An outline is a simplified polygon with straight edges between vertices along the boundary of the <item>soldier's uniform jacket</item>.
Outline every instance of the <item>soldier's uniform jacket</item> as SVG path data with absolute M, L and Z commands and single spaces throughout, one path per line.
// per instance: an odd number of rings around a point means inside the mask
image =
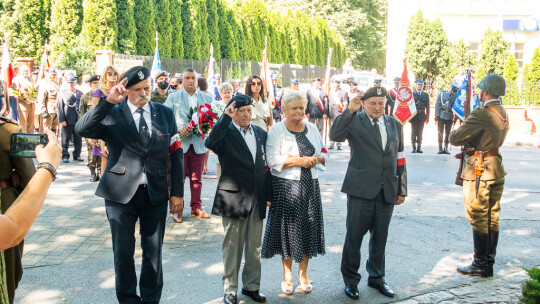
M 395 87 L 390 90 L 389 89 L 386 97 L 385 112 L 386 115 L 393 115 L 393 109 L 396 101 L 397 91 L 397 87 L 396 89 Z
M 8 181 L 11 186 L 0 190 L 1 192 L 1 208 L 0 213 L 4 214 L 13 203 L 29 182 L 35 172 L 34 164 L 30 158 L 12 158 L 9 153 L 10 149 L 11 134 L 21 132 L 23 128 L 14 121 L 0 116 L 0 181 Z M 23 243 L 4 251 L 6 265 L 7 287 L 10 298 L 12 298 L 16 287 L 22 276 L 23 271 L 21 260 L 23 252 Z M 14 171 L 18 178 L 11 178 Z
M 415 116 L 410 120 L 413 121 L 424 121 L 428 119 L 429 117 L 430 106 L 429 99 L 429 95 L 425 92 L 414 91 L 413 95 L 415 102 L 417 111 Z
M 282 87 L 278 86 L 273 86 L 271 89 L 273 93 L 274 98 L 278 101 L 281 106 L 281 100 L 284 94 Z M 276 104 L 275 106 L 272 110 L 273 118 L 280 118 L 280 115 L 282 111 Z
M 159 93 L 156 88 L 151 92 L 151 96 L 150 101 L 155 102 L 160 104 L 164 104 L 168 97 L 172 92 L 169 90 L 167 90 L 167 93 L 163 95 L 159 94 Z
M 457 95 L 456 93 L 450 94 L 449 90 L 444 90 L 440 92 L 435 105 L 435 117 L 439 118 L 443 120 L 453 120 L 452 108 L 454 104 Z
M 341 114 L 346 107 L 348 103 L 347 93 L 343 89 L 339 88 L 336 90 L 330 90 L 330 94 L 328 96 L 328 102 L 324 106 L 324 114 L 330 118 L 334 118 Z
M 60 122 L 66 121 L 68 125 L 75 125 L 78 120 L 79 116 L 78 112 L 80 105 L 80 99 L 82 95 L 82 92 L 76 89 L 73 92 L 69 87 L 68 89 L 62 90 L 57 94 L 57 107 L 59 123 Z
M 38 101 L 36 107 L 37 108 L 36 112 L 53 114 L 57 113 L 56 105 L 57 101 L 57 97 L 59 89 L 59 85 L 56 81 L 48 80 L 47 81 L 40 83 L 38 95 Z
M 92 108 L 92 90 L 88 92 L 83 94 L 80 100 L 79 109 L 79 118 L 81 117 Z
M 324 113 L 324 105 L 326 101 L 327 95 L 325 91 L 321 89 L 310 88 L 307 92 L 306 95 L 308 101 L 305 113 L 310 115 L 310 118 L 322 118 Z
M 465 121 L 458 129 L 451 132 L 449 139 L 451 144 L 457 146 L 468 144 L 477 151 L 486 151 L 498 149 L 503 144 L 509 129 L 509 121 L 503 122 L 497 115 L 484 107 L 489 106 L 496 110 L 505 120 L 508 117 L 506 112 L 499 100 L 492 100 L 486 102 L 485 106 L 474 109 Z M 485 157 L 484 162 L 485 170 L 480 180 L 493 180 L 506 175 L 502 161 L 502 156 L 499 152 L 496 156 Z M 475 170 L 475 166 L 479 158 L 473 155 L 465 155 L 462 171 L 462 178 L 465 180 L 476 180 Z

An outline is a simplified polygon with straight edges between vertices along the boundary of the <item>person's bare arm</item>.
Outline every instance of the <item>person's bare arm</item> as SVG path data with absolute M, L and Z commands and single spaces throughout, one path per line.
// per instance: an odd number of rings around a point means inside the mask
M 4 215 L 0 215 L 0 231 L 3 231 L 0 235 L 0 251 L 13 247 L 20 243 L 27 234 L 40 211 L 53 178 L 50 172 L 45 169 L 39 169 L 30 181 L 25 189 Z M 51 131 L 47 131 L 49 142 L 46 147 L 40 146 L 36 147 L 36 157 L 39 162 L 49 162 L 57 169 L 61 158 L 61 148 L 54 135 Z
M 283 169 L 299 166 L 299 167 L 308 168 L 313 168 L 316 164 L 316 162 L 315 157 L 292 156 L 291 156 L 288 156 L 283 166 Z

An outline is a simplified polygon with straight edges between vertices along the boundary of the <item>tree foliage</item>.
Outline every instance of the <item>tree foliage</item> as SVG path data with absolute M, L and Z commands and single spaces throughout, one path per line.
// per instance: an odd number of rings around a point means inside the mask
M 155 50 L 155 38 L 156 26 L 155 19 L 154 0 L 135 0 L 134 13 L 134 18 L 137 30 L 136 32 L 137 36 L 137 54 L 142 55 L 153 55 Z
M 137 35 L 136 33 L 137 29 L 135 25 L 134 14 L 134 0 L 116 0 L 117 8 L 118 34 L 117 38 L 118 52 L 126 54 L 136 54 L 137 39 Z
M 51 52 L 53 61 L 74 47 L 75 39 L 80 33 L 82 28 L 83 14 L 82 0 L 52 0 L 51 13 L 51 24 L 50 29 L 51 33 L 50 40 Z
M 408 63 L 411 71 L 415 74 L 416 78 L 421 78 L 430 83 L 437 81 L 439 77 L 449 73 L 448 69 L 450 61 L 450 46 L 445 32 L 442 26 L 442 22 L 438 19 L 431 21 L 424 18 L 422 12 L 418 10 L 418 13 L 411 18 L 408 30 L 405 50 Z
M 160 55 L 163 57 L 171 58 L 172 38 L 171 15 L 172 9 L 171 11 L 169 0 L 154 0 L 156 4 L 154 4 L 156 15 L 155 21 L 158 34 L 158 38 Z
M 505 102 L 515 104 L 519 104 L 521 101 L 517 81 L 519 74 L 519 69 L 513 55 L 509 54 L 504 66 L 503 76 L 506 81 L 506 93 L 504 99 Z
M 181 8 L 182 0 L 170 0 L 170 11 L 171 17 L 170 17 L 172 29 L 171 36 L 171 57 L 176 58 L 183 58 L 184 54 L 183 37 L 183 25 L 181 15 Z
M 507 43 L 504 39 L 501 31 L 495 31 L 488 29 L 483 35 L 481 42 L 481 47 L 477 64 L 476 65 L 476 79 L 481 80 L 486 75 L 492 73 L 503 74 L 505 61 L 508 55 L 507 50 Z
M 89 48 L 92 52 L 98 49 L 102 49 L 106 47 L 114 51 L 117 49 L 117 25 L 116 4 L 114 0 L 85 0 L 84 3 L 83 23 L 82 28 L 81 35 L 84 39 L 85 46 Z

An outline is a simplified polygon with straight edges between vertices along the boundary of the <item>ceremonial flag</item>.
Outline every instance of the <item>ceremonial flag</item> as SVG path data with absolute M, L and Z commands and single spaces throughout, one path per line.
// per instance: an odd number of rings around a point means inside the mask
M 467 69 L 467 72 L 464 78 L 457 96 L 452 109 L 455 114 L 463 121 L 465 116 L 465 110 L 464 106 L 467 95 L 467 86 L 469 86 L 471 96 L 470 97 L 470 111 L 479 106 L 478 97 L 475 91 L 474 84 L 472 80 L 472 69 Z M 469 84 L 468 79 L 471 79 Z
M 45 71 L 47 71 L 50 67 L 50 63 L 48 59 L 46 48 L 47 48 L 47 44 L 45 41 L 44 50 L 42 54 L 42 58 L 39 72 L 38 77 L 38 81 L 44 78 L 45 78 Z
M 410 82 L 408 78 L 408 72 L 406 64 L 406 59 L 403 60 L 404 66 L 400 83 L 400 86 L 397 91 L 395 105 L 394 104 L 393 116 L 399 120 L 403 125 L 416 115 L 416 107 L 415 102 L 413 97 L 413 93 L 409 86 Z
M 330 74 L 331 68 L 332 48 L 329 48 L 329 51 L 327 59 L 327 64 L 325 74 L 325 78 L 324 82 L 323 87 L 326 91 L 327 95 L 327 97 L 330 92 Z
M 12 64 L 9 54 L 9 53 L 6 41 L 3 45 L 2 60 L 2 70 L 1 77 L 6 83 L 9 89 L 10 88 L 11 88 L 14 75 Z
M 158 40 L 159 40 L 158 36 L 158 32 L 156 30 L 156 39 L 155 37 L 156 43 L 155 52 L 151 69 L 151 71 L 150 75 L 153 77 L 155 76 L 157 72 L 162 70 L 161 62 L 160 57 L 158 46 Z
M 270 74 L 269 65 L 267 54 L 267 38 L 265 35 L 265 47 L 262 53 L 262 59 L 261 72 L 260 74 L 263 85 L 263 93 L 265 97 L 269 97 L 269 99 L 272 92 L 268 90 L 272 86 Z M 271 100 L 274 100 L 274 97 L 272 97 Z
M 214 80 L 215 71 L 214 66 L 215 60 L 213 56 L 213 45 L 211 42 L 210 49 L 210 53 L 208 66 L 206 75 L 206 79 L 208 86 L 208 91 L 211 95 L 214 95 L 215 92 L 214 85 L 215 87 Z M 212 97 L 212 101 L 213 100 L 218 96 L 213 96 Z

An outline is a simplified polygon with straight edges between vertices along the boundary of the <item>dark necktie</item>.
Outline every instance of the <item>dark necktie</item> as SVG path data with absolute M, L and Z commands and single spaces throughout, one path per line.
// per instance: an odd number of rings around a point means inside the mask
M 150 142 L 150 134 L 148 128 L 148 126 L 145 120 L 143 115 L 144 111 L 144 109 L 140 108 L 135 111 L 140 114 L 139 125 L 139 137 L 144 147 L 148 147 L 148 146 Z
M 382 149 L 382 139 L 379 126 L 378 123 L 378 119 L 373 119 L 374 129 L 376 140 L 380 148 L 381 147 Z

